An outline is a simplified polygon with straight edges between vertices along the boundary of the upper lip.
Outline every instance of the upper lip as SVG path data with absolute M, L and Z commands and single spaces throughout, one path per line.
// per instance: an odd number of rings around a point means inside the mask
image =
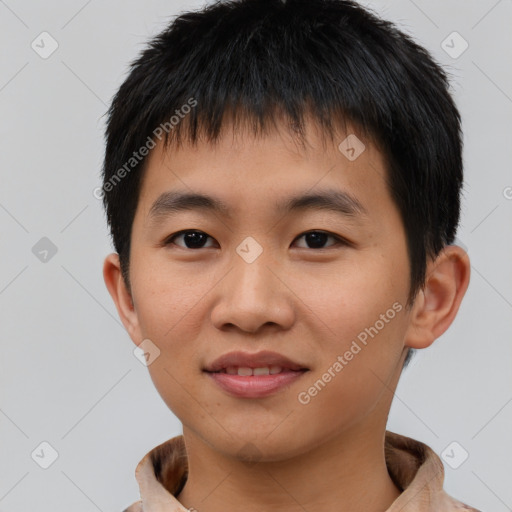
M 237 351 L 224 354 L 216 359 L 210 364 L 206 366 L 204 370 L 208 372 L 214 372 L 222 370 L 228 367 L 243 367 L 256 368 L 267 367 L 272 365 L 279 366 L 285 369 L 296 370 L 306 370 L 309 369 L 300 364 L 293 361 L 287 357 L 275 352 L 269 351 L 262 351 L 255 353 Z

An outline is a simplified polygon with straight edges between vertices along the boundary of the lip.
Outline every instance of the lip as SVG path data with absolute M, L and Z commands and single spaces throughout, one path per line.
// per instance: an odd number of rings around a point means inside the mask
M 222 355 L 204 368 L 205 372 L 217 372 L 230 366 L 256 368 L 274 365 L 282 367 L 283 369 L 295 371 L 308 370 L 305 366 L 293 361 L 289 358 L 276 352 L 268 351 L 261 351 L 256 353 L 252 353 L 240 351 L 236 351 Z
M 240 398 L 259 398 L 269 396 L 290 385 L 305 374 L 309 369 L 285 356 L 275 352 L 267 351 L 252 353 L 238 351 L 225 354 L 215 360 L 203 370 L 220 388 L 233 396 Z M 242 376 L 219 372 L 229 367 L 238 367 L 259 368 L 273 365 L 282 367 L 282 372 L 277 374 Z
M 233 375 L 224 373 L 205 372 L 222 389 L 232 395 L 239 398 L 262 398 L 273 394 L 301 378 L 308 370 L 283 370 L 281 373 L 272 375 L 246 376 Z

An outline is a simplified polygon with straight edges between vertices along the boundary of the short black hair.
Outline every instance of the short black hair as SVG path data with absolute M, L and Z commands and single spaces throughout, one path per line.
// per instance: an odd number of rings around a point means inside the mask
M 436 256 L 444 246 L 454 241 L 460 214 L 460 195 L 463 179 L 461 119 L 449 90 L 448 75 L 426 50 L 393 24 L 352 0 L 233 0 L 215 2 L 199 10 L 180 14 L 159 34 L 152 39 L 131 66 L 127 77 L 115 95 L 107 113 L 106 144 L 101 194 L 126 285 L 130 291 L 129 266 L 131 231 L 145 165 L 147 149 L 154 147 L 154 139 L 164 137 L 166 146 L 186 140 L 194 144 L 203 134 L 210 143 L 217 141 L 226 120 L 245 123 L 257 133 L 266 133 L 280 120 L 286 120 L 291 133 L 303 141 L 305 119 L 310 118 L 319 123 L 323 134 L 334 140 L 335 128 L 349 124 L 378 146 L 385 159 L 387 170 L 386 183 L 403 219 L 410 264 L 409 307 L 425 282 L 427 258 Z M 406 365 L 413 351 L 408 352 Z

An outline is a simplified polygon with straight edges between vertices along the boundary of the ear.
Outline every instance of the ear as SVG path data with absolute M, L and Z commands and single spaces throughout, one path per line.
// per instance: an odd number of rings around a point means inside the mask
M 103 268 L 103 277 L 107 288 L 114 302 L 120 318 L 125 328 L 129 334 L 133 342 L 138 346 L 142 340 L 138 318 L 132 298 L 123 279 L 120 264 L 118 253 L 112 253 L 105 258 Z
M 427 267 L 425 285 L 418 293 L 412 308 L 410 322 L 405 338 L 405 345 L 414 348 L 425 348 L 429 346 L 446 331 L 453 321 L 468 287 L 470 275 L 470 263 L 468 255 L 460 246 L 450 245 L 444 248 L 435 259 L 430 261 Z

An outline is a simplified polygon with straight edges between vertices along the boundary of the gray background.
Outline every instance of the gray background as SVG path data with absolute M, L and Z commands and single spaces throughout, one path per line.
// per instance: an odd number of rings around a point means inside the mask
M 149 36 L 157 34 L 176 13 L 202 4 L 194 1 L 56 0 L 43 2 L 0 0 L 0 144 L 1 166 L 0 210 L 0 320 L 1 338 L 0 377 L 0 511 L 120 511 L 139 497 L 133 470 L 142 456 L 154 446 L 181 432 L 180 424 L 158 396 L 146 369 L 133 354 L 134 346 L 122 326 L 102 278 L 102 262 L 111 249 L 101 204 L 91 193 L 99 185 L 103 150 L 104 113 L 129 66 Z M 466 183 L 459 240 L 467 247 L 473 265 L 470 287 L 454 324 L 432 347 L 418 354 L 400 380 L 387 428 L 424 441 L 440 454 L 455 440 L 470 456 L 457 470 L 446 464 L 445 489 L 452 495 L 484 511 L 512 511 L 512 384 L 510 335 L 512 324 L 512 196 L 511 149 L 512 77 L 511 0 L 466 1 L 384 0 L 366 3 L 425 45 L 454 76 L 453 88 L 464 122 Z M 43 30 L 49 32 L 60 46 L 45 60 L 30 47 Z M 47 469 L 42 469 L 31 456 L 44 440 L 56 450 L 59 458 Z M 470 44 L 467 50 L 454 59 L 440 45 L 455 30 Z M 43 263 L 31 249 L 45 236 L 58 248 Z M 454 41 L 454 52 L 462 47 Z M 462 453 L 457 444 L 455 458 Z

